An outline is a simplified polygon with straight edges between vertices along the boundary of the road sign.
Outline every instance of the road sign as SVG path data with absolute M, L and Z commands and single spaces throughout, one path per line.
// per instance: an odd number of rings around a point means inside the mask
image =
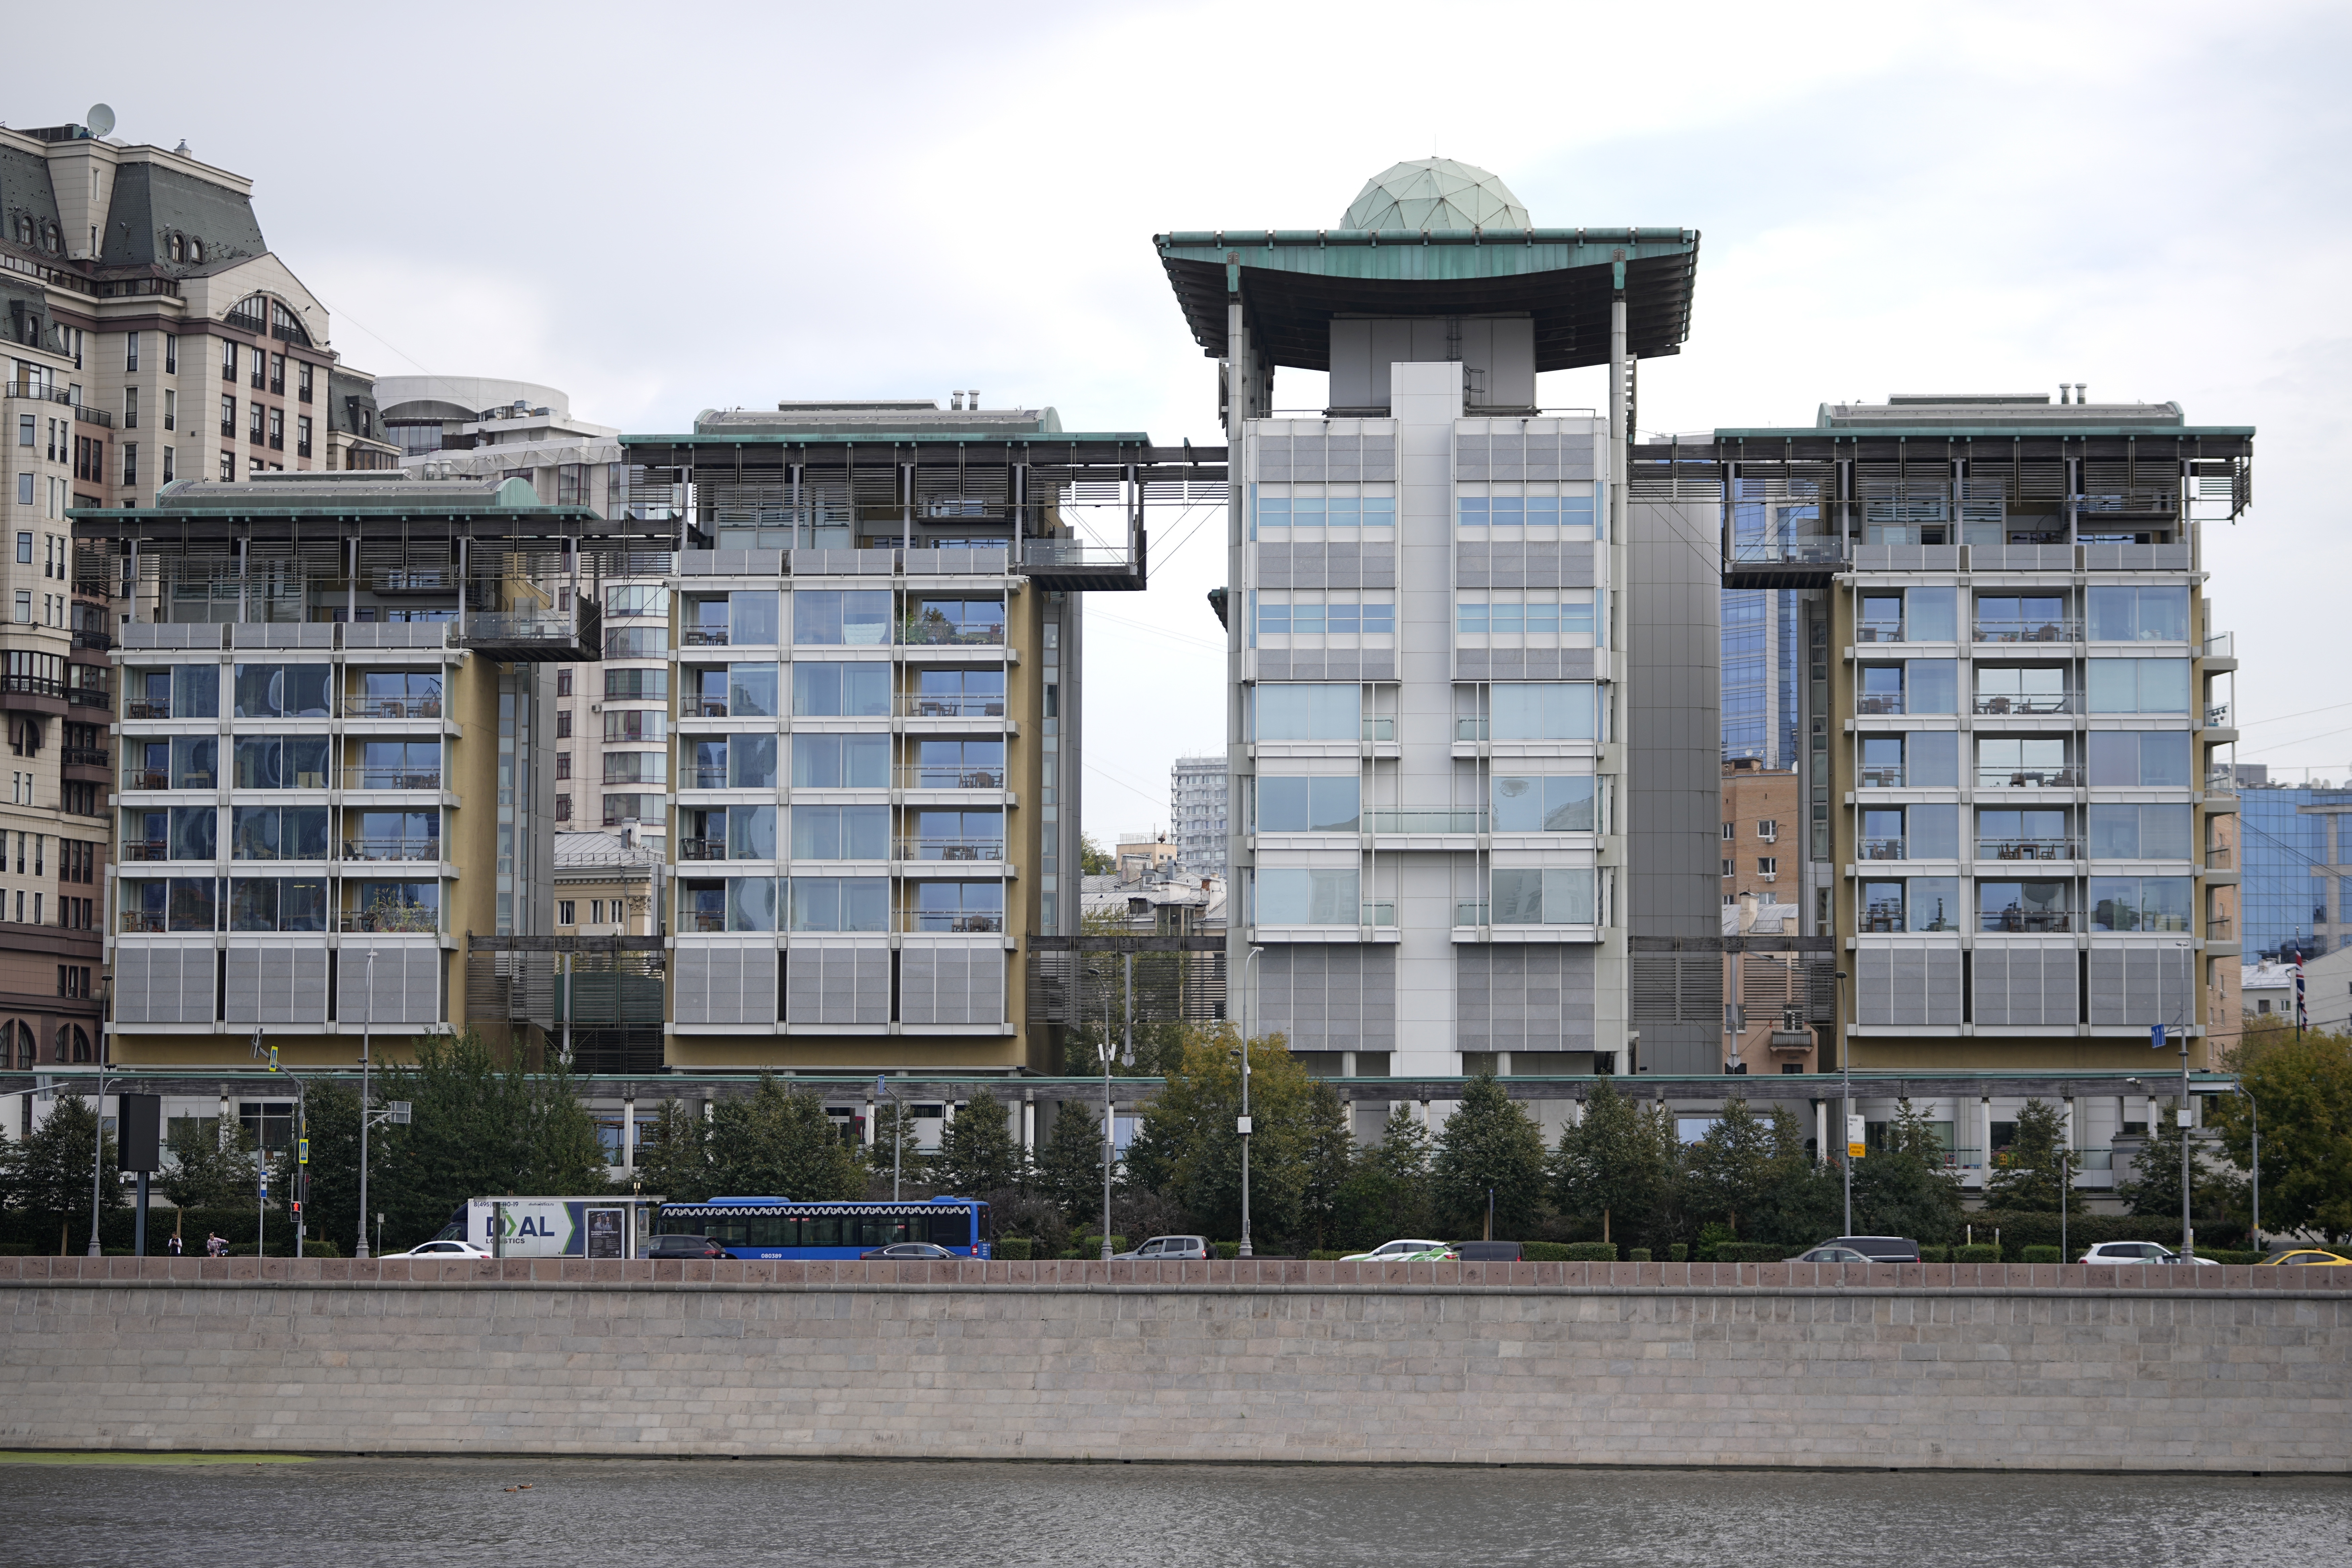
M 1859 1159 L 1866 1156 L 1866 1122 L 1864 1115 L 1856 1114 L 1847 1117 L 1847 1151 L 1850 1158 Z
M 385 1103 L 386 1121 L 393 1124 L 405 1125 L 412 1123 L 412 1102 L 403 1101 L 390 1101 Z
M 298 1141 L 298 1163 L 305 1165 L 309 1164 L 309 1140 L 305 1137 Z
M 2161 1024 L 2151 1026 L 2151 1047 L 2158 1050 L 2164 1049 L 2166 1043 L 2166 1026 Z

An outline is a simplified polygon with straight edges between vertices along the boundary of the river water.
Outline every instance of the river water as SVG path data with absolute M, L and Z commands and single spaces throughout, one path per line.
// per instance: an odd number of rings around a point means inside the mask
M 1379 1563 L 1385 1568 L 1484 1568 L 1490 1563 L 1743 1565 L 1759 1558 L 1801 1568 L 2080 1563 L 2245 1568 L 2347 1562 L 2352 1479 L 2011 1474 L 1637 1471 L 876 1462 L 334 1459 L 260 1465 L 0 1463 L 0 1563 L 64 1568 L 85 1564 L 444 1565 L 587 1568 L 762 1563 L 1150 1565 L 1154 1568 Z

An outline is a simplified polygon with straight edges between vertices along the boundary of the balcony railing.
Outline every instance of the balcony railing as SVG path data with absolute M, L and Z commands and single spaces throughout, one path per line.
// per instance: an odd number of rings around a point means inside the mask
M 729 628 L 722 626 L 688 626 L 681 631 L 681 644 L 685 647 L 725 647 L 730 645 Z
M 2012 909 L 1998 911 L 1981 911 L 1979 930 L 1989 932 L 2024 933 L 2065 933 L 2076 929 L 2072 910 Z
M 122 788 L 127 791 L 157 791 L 173 788 L 210 789 L 215 787 L 214 776 L 210 772 L 187 773 L 181 784 L 173 785 L 169 770 L 126 766 L 122 773 Z
M 2208 637 L 2202 646 L 2201 657 L 2208 658 L 2234 658 L 2234 632 L 2222 632 Z
M 1899 715 L 1905 713 L 1905 701 L 1901 695 L 1874 695 L 1860 697 L 1856 702 L 1856 713 L 1867 715 Z
M 2008 769 L 1979 768 L 1977 774 L 1977 788 L 2081 788 L 2083 770 L 2075 765 L 2063 767 Z
M 103 652 L 112 649 L 114 639 L 106 631 L 84 627 L 76 627 L 72 634 L 72 646 L 78 648 L 87 648 Z
M 442 774 L 438 768 L 421 768 L 400 766 L 372 766 L 363 765 L 345 768 L 343 787 L 350 789 L 387 790 L 440 790 Z
M 2234 863 L 2233 850 L 2231 847 L 2209 847 L 2206 852 L 2205 866 L 2207 869 L 2224 871 L 2233 868 Z
M 1005 787 L 1005 773 L 1002 766 L 971 766 L 920 764 L 901 764 L 894 772 L 900 788 L 950 790 L 1000 790 Z
M 124 933 L 160 934 L 168 930 L 165 915 L 137 910 L 126 909 L 121 911 L 121 929 Z
M 2079 693 L 2065 692 L 2051 694 L 1978 694 L 1973 700 L 1973 710 L 1977 715 L 2011 716 L 2065 715 L 2080 711 L 2081 698 Z
M 1454 908 L 1454 926 L 1476 926 L 1487 924 L 1490 906 L 1486 901 L 1457 901 Z
M 110 689 L 101 685 L 69 686 L 67 689 L 67 700 L 72 705 L 110 710 L 112 705 L 112 695 Z
M 690 783 L 685 770 L 681 770 L 681 787 L 708 790 L 730 788 L 726 767 L 698 768 L 691 771 Z
M 344 910 L 340 913 L 339 930 L 346 933 L 430 933 L 439 931 L 438 910 L 410 906 L 391 906 L 363 910 Z
M 162 861 L 169 858 L 167 839 L 126 840 L 118 845 L 120 858 L 126 861 Z
M 0 691 L 60 700 L 66 696 L 66 687 L 62 679 L 22 674 L 11 673 L 0 676 Z
M 2211 917 L 2206 922 L 2208 941 L 2226 942 L 2232 939 L 2233 922 L 2230 917 Z
M 1906 839 L 1901 837 L 1877 837 L 1860 839 L 1860 858 L 1865 860 L 1903 860 L 1907 858 Z
M 982 933 L 1001 932 L 1003 929 L 1003 917 L 998 913 L 906 910 L 901 913 L 898 929 L 902 931 L 929 933 Z
M 1473 834 L 1487 832 L 1488 814 L 1475 808 L 1395 808 L 1373 810 L 1366 814 L 1371 832 L 1388 834 Z
M 2206 793 L 2217 795 L 2233 795 L 2237 793 L 2237 783 L 2233 767 L 2227 765 L 2216 765 L 2209 768 L 2207 777 Z
M 1878 644 L 1899 643 L 1906 641 L 1901 622 L 1884 622 L 1873 621 L 1858 623 L 1855 632 L 1855 641 L 1859 644 Z
M 1393 927 L 1396 923 L 1394 906 L 1392 902 L 1381 901 L 1361 903 L 1360 913 L 1360 924 L 1373 927 Z
M 1737 565 L 1800 564 L 1813 565 L 1836 565 L 1846 560 L 1843 537 L 1836 533 L 1773 529 L 1758 535 L 1735 538 L 1729 554 L 1730 563 Z
M 2205 728 L 2229 728 L 2231 723 L 2231 704 L 2209 705 L 2205 710 Z
M 0 394 L 12 400 L 30 400 L 71 406 L 73 403 L 71 394 L 67 390 L 46 387 L 38 384 L 26 381 L 15 381 L 0 384 Z
M 729 717 L 729 704 L 724 700 L 688 698 L 680 701 L 680 718 L 709 718 L 721 719 Z
M 726 841 L 722 838 L 680 838 L 677 843 L 677 855 L 680 861 L 720 861 L 728 858 Z
M 403 837 L 346 838 L 342 844 L 342 858 L 349 861 L 409 861 L 439 862 L 442 858 L 441 839 L 435 837 Z
M 1003 841 L 1001 837 L 934 837 L 901 838 L 896 841 L 894 858 L 901 860 L 933 861 L 995 862 L 1003 859 Z
M 1984 861 L 2069 861 L 2082 858 L 2081 841 L 2069 837 L 1981 837 L 1976 841 L 1976 858 Z
M 124 703 L 124 718 L 131 720 L 169 720 L 172 716 L 169 700 L 131 697 Z
M 1859 787 L 1896 789 L 1905 787 L 1905 771 L 1901 766 L 1891 767 L 1864 768 L 1858 771 Z
M 367 697 L 353 695 L 345 697 L 342 707 L 342 717 L 374 720 L 438 719 L 443 715 L 442 699 L 438 697 Z
M 909 618 L 900 624 L 898 641 L 902 646 L 997 646 L 1005 642 L 1003 621 L 962 623 Z
M 1006 713 L 1004 695 L 971 696 L 902 694 L 898 700 L 898 710 L 901 716 L 931 719 L 960 719 L 1001 718 Z
M 2082 622 L 2078 619 L 1979 619 L 1974 622 L 1974 639 L 1977 643 L 2009 644 L 2068 643 L 2082 640 Z
M 111 752 L 104 747 L 68 746 L 61 749 L 61 759 L 64 765 L 103 769 L 110 765 Z

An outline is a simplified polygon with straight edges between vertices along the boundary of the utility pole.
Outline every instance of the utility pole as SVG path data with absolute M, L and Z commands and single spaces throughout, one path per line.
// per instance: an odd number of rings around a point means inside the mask
M 102 1070 L 98 1077 L 98 1089 L 93 1107 L 94 1126 L 93 1160 L 92 1217 L 87 1257 L 97 1258 L 102 1256 L 100 1234 L 100 1206 L 103 1142 L 103 1104 L 108 1079 Z
M 369 1149 L 368 1131 L 373 1104 L 370 1083 L 373 996 L 373 968 L 378 953 L 372 944 L 365 956 L 362 1067 L 362 1085 L 359 1167 L 359 1231 L 357 1258 L 363 1260 L 371 1257 L 367 1226 Z
M 1245 1014 L 1241 1047 L 1241 1110 L 1236 1127 L 1241 1145 L 1241 1230 L 1236 1257 L 1244 1259 L 1253 1258 L 1250 1199 L 1250 1138 L 1254 1128 L 1248 1104 L 1251 1077 L 1249 1016 Z M 1244 961 L 1244 1002 L 1255 1012 L 1255 993 L 1250 984 L 1249 967 L 1263 954 L 1263 947 L 1252 946 Z

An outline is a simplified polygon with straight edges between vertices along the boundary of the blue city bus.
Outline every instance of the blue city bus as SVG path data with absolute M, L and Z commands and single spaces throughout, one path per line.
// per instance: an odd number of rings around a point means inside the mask
M 734 1258 L 749 1259 L 855 1259 L 864 1251 L 901 1242 L 930 1242 L 962 1255 L 984 1258 L 991 1255 L 988 1204 L 975 1199 L 944 1196 L 923 1201 L 839 1201 L 798 1203 L 774 1196 L 726 1196 L 698 1204 L 664 1204 L 657 1229 L 664 1234 L 701 1234 L 722 1245 Z

